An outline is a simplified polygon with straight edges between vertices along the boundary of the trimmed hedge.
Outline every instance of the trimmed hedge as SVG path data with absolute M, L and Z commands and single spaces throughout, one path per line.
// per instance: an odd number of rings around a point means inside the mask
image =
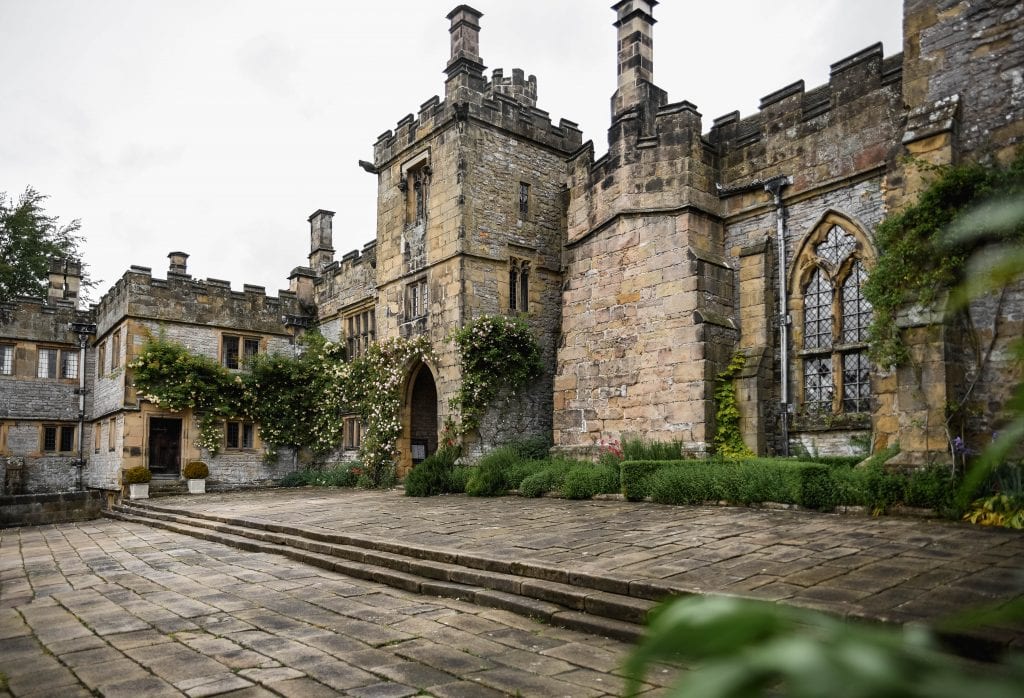
M 597 494 L 617 493 L 620 488 L 618 466 L 610 464 L 579 464 L 568 469 L 560 488 L 561 494 L 569 499 L 588 499 Z
M 656 502 L 667 504 L 694 504 L 723 501 L 739 504 L 774 502 L 799 505 L 806 508 L 829 511 L 841 506 L 865 506 L 877 514 L 899 504 L 932 509 L 945 516 L 958 516 L 955 500 L 958 483 L 944 466 L 908 473 L 885 470 L 882 464 L 897 452 L 893 449 L 876 455 L 864 467 L 852 468 L 853 459 L 836 459 L 834 464 L 784 459 L 746 459 L 735 461 L 716 460 L 626 461 L 620 465 L 621 490 L 629 500 L 634 501 L 649 497 Z

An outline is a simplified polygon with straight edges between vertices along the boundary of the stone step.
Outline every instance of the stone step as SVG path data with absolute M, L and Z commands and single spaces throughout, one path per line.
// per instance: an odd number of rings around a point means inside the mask
M 495 560 L 477 558 L 475 566 L 466 565 L 472 556 L 432 551 L 432 557 L 445 557 L 440 560 L 338 542 L 315 539 L 300 532 L 268 529 L 293 529 L 282 526 L 259 527 L 221 521 L 221 517 L 207 517 L 134 502 L 127 502 L 106 513 L 112 518 L 146 524 L 251 551 L 271 552 L 361 579 L 370 580 L 412 592 L 456 598 L 510 611 L 559 625 L 633 642 L 643 634 L 643 625 L 655 601 L 606 591 L 590 586 L 581 586 L 518 574 L 513 571 L 496 571 L 483 568 Z M 318 536 L 343 539 L 353 542 L 348 536 Z

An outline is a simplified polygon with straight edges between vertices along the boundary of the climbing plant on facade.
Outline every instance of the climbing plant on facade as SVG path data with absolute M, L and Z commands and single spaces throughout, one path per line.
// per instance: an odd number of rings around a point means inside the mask
M 713 395 L 716 407 L 715 422 L 716 426 L 713 441 L 715 454 L 726 459 L 736 459 L 753 455 L 752 451 L 745 445 L 740 428 L 740 414 L 736 394 L 736 379 L 746 363 L 743 354 L 735 354 L 725 369 L 717 374 L 715 387 Z
M 354 411 L 346 399 L 346 391 L 339 388 L 335 369 L 345 361 L 344 346 L 327 341 L 316 332 L 305 334 L 300 340 L 300 353 L 295 357 L 277 354 L 253 356 L 244 379 L 245 413 L 260 425 L 260 437 L 267 444 L 306 449 L 315 454 L 328 453 L 342 442 L 343 416 Z
M 912 303 L 927 307 L 939 301 L 947 291 L 962 280 L 966 262 L 972 251 L 986 241 L 966 238 L 951 240 L 942 234 L 964 210 L 987 200 L 1024 193 L 1024 151 L 1007 168 L 971 164 L 939 167 L 923 165 L 934 173 L 935 179 L 919 196 L 915 203 L 885 219 L 876 229 L 875 242 L 879 252 L 878 259 L 863 288 L 865 296 L 873 307 L 874 315 L 869 331 L 870 354 L 873 361 L 883 367 L 905 364 L 909 355 L 896 322 L 897 312 Z M 1015 235 L 1018 242 L 1024 241 L 1024 226 L 1018 225 Z
M 259 422 L 261 439 L 271 447 L 289 446 L 322 455 L 342 445 L 342 416 L 353 413 L 359 414 L 365 426 L 360 452 L 367 485 L 377 487 L 392 482 L 398 453 L 396 442 L 401 433 L 402 385 L 410 367 L 417 361 L 434 361 L 429 342 L 423 337 L 414 340 L 394 339 L 371 345 L 365 355 L 346 363 L 343 347 L 314 334 L 303 337 L 304 351 L 297 357 L 275 355 L 254 357 L 245 372 L 233 373 L 208 358 L 197 356 L 181 345 L 162 338 L 151 339 L 132 363 L 135 387 L 143 398 L 173 411 L 193 409 L 200 424 L 200 437 L 195 444 L 216 455 L 221 445 L 220 424 L 224 418 L 240 417 Z
M 541 374 L 542 368 L 539 345 L 523 319 L 489 314 L 476 319 L 455 332 L 452 336 L 459 353 L 462 378 L 462 385 L 450 403 L 453 413 L 458 413 L 458 421 L 450 420 L 445 426 L 450 436 L 461 436 L 477 428 L 488 407 L 503 388 L 513 393 Z
M 221 447 L 220 434 L 221 419 L 243 415 L 243 388 L 241 376 L 232 374 L 213 360 L 192 354 L 184 347 L 161 336 L 148 341 L 138 356 L 129 363 L 129 368 L 133 370 L 135 390 L 145 399 L 175 413 L 189 409 L 193 410 L 199 424 L 199 433 L 195 444 L 215 455 Z
M 410 369 L 417 361 L 431 362 L 435 360 L 430 344 L 425 336 L 411 340 L 395 338 L 371 344 L 364 355 L 348 363 L 335 363 L 333 370 L 338 402 L 351 405 L 360 416 L 365 427 L 360 448 L 360 458 L 363 464 L 366 484 L 373 487 L 385 486 L 392 482 L 398 455 L 397 440 L 402 431 L 401 414 L 403 403 L 402 387 Z

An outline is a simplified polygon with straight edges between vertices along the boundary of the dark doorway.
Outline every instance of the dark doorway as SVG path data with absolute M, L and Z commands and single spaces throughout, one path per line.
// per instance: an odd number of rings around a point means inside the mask
M 177 477 L 180 473 L 182 420 L 171 418 L 150 418 L 149 423 L 148 460 L 149 467 L 154 475 L 168 475 Z
M 430 370 L 426 365 L 421 365 L 417 371 L 410 399 L 411 415 L 410 442 L 412 462 L 416 464 L 437 450 L 437 422 L 438 418 L 436 385 Z

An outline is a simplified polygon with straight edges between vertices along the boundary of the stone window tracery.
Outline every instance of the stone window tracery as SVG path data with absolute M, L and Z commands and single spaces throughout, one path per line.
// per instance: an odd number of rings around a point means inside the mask
M 529 285 L 530 261 L 510 257 L 509 264 L 509 310 L 524 313 L 529 311 Z
M 809 238 L 796 260 L 795 310 L 800 313 L 799 336 L 795 338 L 798 347 L 802 411 L 812 414 L 855 413 L 870 412 L 871 406 L 870 365 L 867 356 L 867 331 L 871 321 L 872 307 L 863 294 L 870 254 L 867 243 L 831 213 Z

